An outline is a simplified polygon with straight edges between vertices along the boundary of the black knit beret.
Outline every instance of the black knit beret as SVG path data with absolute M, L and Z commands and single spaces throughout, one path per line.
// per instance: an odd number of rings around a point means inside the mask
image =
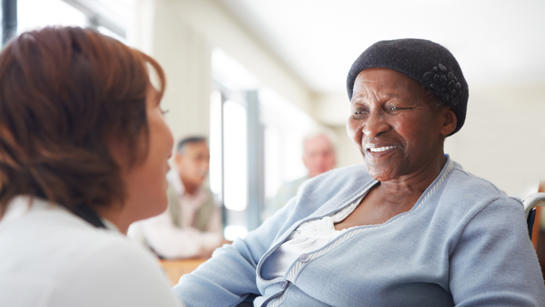
M 468 97 L 468 86 L 458 63 L 452 54 L 444 47 L 429 40 L 417 39 L 396 39 L 398 40 L 379 41 L 367 48 L 356 60 L 352 65 L 347 76 L 347 88 L 349 99 L 352 99 L 353 88 L 356 77 L 361 71 L 371 68 L 388 68 L 404 74 L 419 83 L 424 89 L 428 90 L 443 103 L 451 108 L 457 116 L 457 125 L 452 134 L 458 131 L 464 124 L 466 113 Z

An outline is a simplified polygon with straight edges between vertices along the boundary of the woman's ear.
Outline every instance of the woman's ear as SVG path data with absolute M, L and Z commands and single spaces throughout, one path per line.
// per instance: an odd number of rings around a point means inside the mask
M 457 117 L 453 110 L 450 108 L 446 107 L 441 111 L 442 124 L 441 128 L 440 133 L 445 137 L 449 135 L 456 129 L 457 123 Z

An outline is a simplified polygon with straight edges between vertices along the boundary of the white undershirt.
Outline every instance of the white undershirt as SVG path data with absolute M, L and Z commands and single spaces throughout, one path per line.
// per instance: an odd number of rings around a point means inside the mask
M 326 216 L 320 219 L 309 221 L 302 224 L 287 239 L 268 259 L 264 264 L 262 268 L 262 275 L 264 278 L 271 279 L 282 276 L 286 273 L 291 264 L 297 260 L 301 255 L 313 252 L 321 248 L 330 242 L 334 240 L 348 229 L 336 230 L 334 227 L 335 224 L 342 221 L 357 207 L 362 199 L 358 199 L 348 206 L 331 216 Z

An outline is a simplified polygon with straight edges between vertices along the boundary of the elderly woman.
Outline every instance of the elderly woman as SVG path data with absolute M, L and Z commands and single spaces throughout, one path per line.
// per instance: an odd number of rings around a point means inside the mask
M 115 40 L 89 30 L 62 27 L 45 29 L 24 33 L 5 47 L 0 56 L 0 306 L 180 306 L 179 302 L 169 289 L 169 285 L 153 256 L 122 236 L 131 222 L 160 213 L 166 208 L 166 174 L 173 141 L 171 133 L 165 122 L 159 105 L 164 89 L 164 74 L 157 62 L 148 56 Z M 157 90 L 151 85 L 148 69 L 152 67 L 160 82 Z
M 545 288 L 536 257 L 529 240 L 521 203 L 507 196 L 490 183 L 466 172 L 443 152 L 443 141 L 463 126 L 468 96 L 468 87 L 458 63 L 447 49 L 431 41 L 415 39 L 376 42 L 353 63 L 348 75 L 347 87 L 352 109 L 347 125 L 349 134 L 362 153 L 365 164 L 334 170 L 306 182 L 295 197 L 282 209 L 244 239 L 216 251 L 212 259 L 190 274 L 182 277 L 175 289 L 179 298 L 189 306 L 232 306 L 249 296 L 256 296 L 254 306 L 545 306 Z

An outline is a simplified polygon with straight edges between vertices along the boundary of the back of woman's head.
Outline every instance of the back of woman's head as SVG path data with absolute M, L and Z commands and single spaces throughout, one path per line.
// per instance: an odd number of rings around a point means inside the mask
M 82 204 L 96 208 L 114 203 L 122 203 L 125 197 L 120 165 L 113 157 L 110 149 L 113 144 L 125 146 L 127 154 L 127 164 L 131 166 L 139 162 L 147 153 L 148 126 L 146 120 L 146 97 L 151 87 L 147 66 L 153 67 L 160 81 L 159 89 L 153 97 L 160 99 L 164 89 L 164 75 L 159 65 L 148 56 L 113 39 L 90 30 L 73 27 L 49 27 L 43 29 L 22 34 L 7 45 L 0 55 L 0 217 L 10 199 L 18 195 L 29 195 L 44 198 L 62 205 L 70 209 Z

